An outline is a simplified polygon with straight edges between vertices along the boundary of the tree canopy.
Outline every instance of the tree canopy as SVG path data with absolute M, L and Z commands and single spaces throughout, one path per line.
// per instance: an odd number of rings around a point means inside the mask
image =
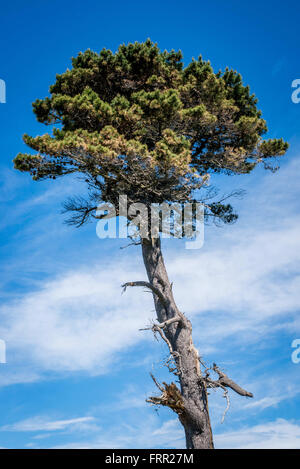
M 148 40 L 143 43 L 122 44 L 114 54 L 105 48 L 99 53 L 88 50 L 72 59 L 72 69 L 56 77 L 56 81 L 50 88 L 50 96 L 33 102 L 33 109 L 38 121 L 51 127 L 51 132 L 35 137 L 24 134 L 24 142 L 37 153 L 19 153 L 14 160 L 15 169 L 29 172 L 34 180 L 53 179 L 67 174 L 76 173 L 83 175 L 89 189 L 89 199 L 70 203 L 70 208 L 77 211 L 77 222 L 82 223 L 93 213 L 99 200 L 116 204 L 119 194 L 126 194 L 131 202 L 155 203 L 192 201 L 200 197 L 197 190 L 207 186 L 209 175 L 213 173 L 240 174 L 250 173 L 259 162 L 269 169 L 276 169 L 275 159 L 286 152 L 288 144 L 281 139 L 262 139 L 268 128 L 257 106 L 257 99 L 243 83 L 241 75 L 235 71 L 228 69 L 216 73 L 209 62 L 200 57 L 184 66 L 181 52 L 160 51 L 157 45 Z M 227 222 L 233 221 L 235 216 L 230 205 L 214 202 L 207 207 L 210 212 Z

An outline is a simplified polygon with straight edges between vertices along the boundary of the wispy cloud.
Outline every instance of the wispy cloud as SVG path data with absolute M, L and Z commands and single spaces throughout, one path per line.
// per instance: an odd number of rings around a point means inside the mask
M 202 350 L 212 350 L 230 335 L 236 342 L 245 345 L 248 341 L 257 342 L 258 338 L 285 328 L 300 326 L 297 315 L 300 305 L 299 291 L 300 287 L 300 220 L 294 216 L 295 208 L 289 196 L 287 204 L 283 199 L 280 206 L 276 195 L 278 187 L 285 186 L 287 180 L 294 180 L 300 166 L 294 162 L 277 177 L 273 187 L 269 182 L 269 176 L 261 180 L 264 190 L 247 209 L 249 213 L 249 220 L 227 230 L 214 234 L 212 246 L 209 239 L 204 248 L 196 252 L 186 251 L 180 243 L 179 248 L 167 245 L 166 255 L 167 265 L 179 305 L 193 320 L 195 338 L 200 337 Z M 112 363 L 120 357 L 120 352 L 147 338 L 138 331 L 154 315 L 151 295 L 138 289 L 130 290 L 124 296 L 120 294 L 120 283 L 130 280 L 146 278 L 139 251 L 134 257 L 128 251 L 110 258 L 106 254 L 98 267 L 94 260 L 86 267 L 73 268 L 51 280 L 41 283 L 40 287 L 2 306 L 0 336 L 6 340 L 11 367 L 22 357 L 23 362 L 31 364 L 31 371 L 44 370 L 59 372 L 84 370 L 93 374 L 108 372 Z M 277 218 L 271 215 L 262 225 L 260 221 L 265 215 L 264 199 L 267 195 L 269 202 L 267 211 L 277 213 Z M 278 214 L 285 213 L 285 223 L 278 223 Z
M 137 330 L 144 325 L 147 320 L 151 299 L 149 294 L 148 303 L 143 292 L 137 291 L 134 295 L 130 292 L 122 297 L 120 285 L 127 279 L 135 277 L 136 273 L 131 271 L 121 270 L 118 264 L 111 263 L 106 265 L 105 271 L 100 268 L 91 268 L 87 271 L 82 271 L 75 273 L 70 272 L 58 279 L 47 283 L 38 291 L 25 295 L 22 299 L 4 307 L 2 311 L 2 326 L 0 332 L 0 336 L 6 340 L 8 349 L 11 353 L 12 360 L 22 351 L 24 361 L 32 363 L 47 370 L 62 371 L 86 370 L 91 372 L 101 373 L 107 371 L 107 367 L 115 357 L 117 352 L 138 342 L 142 334 Z
M 216 448 L 247 449 L 300 449 L 300 426 L 298 423 L 282 419 L 277 419 L 276 421 L 264 423 L 264 424 L 241 428 L 235 431 L 215 435 Z
M 241 362 L 241 355 L 232 355 L 232 350 L 245 350 L 250 343 L 257 349 L 265 347 L 269 338 L 284 331 L 295 334 L 300 333 L 299 309 L 300 265 L 300 222 L 297 216 L 297 183 L 300 165 L 294 162 L 276 176 L 276 184 L 272 185 L 268 176 L 261 180 L 262 188 L 256 187 L 256 196 L 245 201 L 247 216 L 243 218 L 243 209 L 240 223 L 230 228 L 213 232 L 208 229 L 204 246 L 198 252 L 185 250 L 181 242 L 165 243 L 165 257 L 170 277 L 174 284 L 174 293 L 180 307 L 193 320 L 193 335 L 202 355 L 216 356 L 222 350 L 222 360 L 226 359 L 230 367 L 230 375 L 245 387 L 254 392 L 256 400 L 243 402 L 234 398 L 227 418 L 236 419 L 242 406 L 250 415 L 277 407 L 285 400 L 296 398 L 296 378 L 294 367 L 285 381 L 291 384 L 283 397 L 276 389 L 278 379 L 287 373 L 264 361 L 262 369 L 258 361 L 242 368 L 234 362 Z M 137 331 L 155 317 L 151 295 L 139 289 L 130 289 L 122 296 L 120 286 L 125 281 L 146 279 L 140 253 L 135 247 L 124 251 L 111 255 L 99 249 L 101 260 L 98 264 L 94 257 L 87 257 L 86 265 L 77 266 L 76 258 L 66 271 L 61 271 L 50 279 L 38 281 L 31 290 L 12 301 L 4 301 L 1 308 L 0 337 L 7 341 L 8 361 L 0 376 L 0 384 L 35 381 L 50 375 L 60 376 L 83 371 L 93 376 L 113 371 L 126 352 L 151 336 Z M 33 435 L 33 440 L 47 442 L 46 434 L 53 431 L 62 432 L 78 428 L 77 438 L 67 444 L 63 439 L 62 447 L 127 447 L 184 447 L 183 432 L 176 420 L 168 420 L 161 426 L 158 421 L 147 414 L 147 428 L 138 421 L 101 427 L 92 420 L 79 422 L 75 419 L 55 420 L 38 417 L 4 427 L 8 431 L 45 432 L 40 435 Z M 293 430 L 298 430 L 298 425 L 292 422 L 277 421 L 224 434 L 218 431 L 216 439 L 218 447 L 229 447 L 260 444 L 258 435 L 265 434 L 264 440 L 269 447 L 279 445 L 279 428 L 286 433 L 285 443 Z M 120 412 L 130 408 L 140 411 L 144 404 L 141 393 L 127 391 L 116 400 L 115 407 Z M 216 400 L 213 420 L 218 423 L 224 411 L 224 403 Z M 83 425 L 96 427 L 87 438 L 83 438 Z M 290 190 L 284 198 L 278 196 L 288 184 Z M 298 444 L 298 437 L 291 440 L 294 445 Z M 145 357 L 139 356 L 141 364 Z M 268 201 L 266 214 L 266 196 Z
M 111 426 L 102 430 L 98 435 L 86 440 L 80 440 L 56 446 L 53 448 L 66 449 L 79 449 L 124 448 L 132 448 L 136 449 L 141 448 L 173 448 L 178 449 L 186 447 L 182 429 L 177 419 L 172 419 L 168 420 L 161 426 L 156 416 L 151 416 L 147 419 L 147 423 L 140 421 L 139 423 L 133 424 Z
M 68 430 L 72 429 L 77 431 L 81 431 L 88 428 L 90 423 L 94 422 L 95 419 L 92 417 L 83 417 L 65 420 L 50 420 L 47 418 L 39 416 L 20 421 L 13 424 L 7 425 L 0 427 L 0 431 L 19 432 L 39 432 L 44 431 L 48 432 L 59 431 L 68 429 Z

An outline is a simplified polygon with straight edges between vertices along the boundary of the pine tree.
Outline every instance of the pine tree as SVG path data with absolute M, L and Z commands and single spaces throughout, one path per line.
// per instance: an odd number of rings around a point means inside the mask
M 205 202 L 205 218 L 232 224 L 237 218 L 231 205 L 211 197 L 209 178 L 217 174 L 249 174 L 260 162 L 267 169 L 276 170 L 275 159 L 285 153 L 289 145 L 281 139 L 262 139 L 268 128 L 257 107 L 257 99 L 243 83 L 240 73 L 229 69 L 215 73 L 209 62 L 199 58 L 184 66 L 181 52 L 163 52 L 148 39 L 145 43 L 122 44 L 115 53 L 103 48 L 99 54 L 88 50 L 72 59 L 72 69 L 56 77 L 56 81 L 50 88 L 50 96 L 33 102 L 33 110 L 38 121 L 49 126 L 52 132 L 35 137 L 24 135 L 24 142 L 36 153 L 18 154 L 14 160 L 15 169 L 29 173 L 34 180 L 53 179 L 69 174 L 76 173 L 84 177 L 88 195 L 85 199 L 77 196 L 65 203 L 65 209 L 73 212 L 69 222 L 78 226 L 97 216 L 97 207 L 101 201 L 111 203 L 117 208 L 119 195 L 126 194 L 129 203 L 142 203 L 149 208 L 151 204 Z M 204 369 L 197 350 L 193 344 L 191 323 L 176 305 L 162 255 L 160 237 L 152 237 L 150 231 L 139 240 L 149 281 L 132 281 L 122 286 L 146 286 L 153 294 L 158 321 L 151 326 L 154 333 L 158 333 L 168 346 L 174 367 L 169 366 L 179 381 L 179 388 L 174 382 L 161 384 L 152 376 L 161 393 L 158 397 L 150 397 L 148 401 L 154 404 L 167 406 L 176 412 L 185 430 L 187 448 L 214 448 L 207 399 L 207 388 L 220 387 L 227 397 L 228 387 L 243 396 L 253 396 L 227 377 L 215 363 L 211 369 L 219 376 L 214 381 L 210 376 L 210 370 Z

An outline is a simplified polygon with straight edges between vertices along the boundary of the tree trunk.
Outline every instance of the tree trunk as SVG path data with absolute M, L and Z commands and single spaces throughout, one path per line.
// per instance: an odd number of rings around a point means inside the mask
M 142 239 L 142 249 L 144 262 L 148 276 L 149 282 L 154 288 L 153 294 L 158 321 L 161 324 L 168 322 L 162 329 L 165 336 L 171 347 L 172 354 L 176 362 L 180 384 L 180 389 L 183 405 L 183 412 L 178 412 L 178 417 L 184 428 L 186 437 L 186 445 L 188 449 L 213 449 L 213 441 L 208 406 L 206 386 L 202 378 L 198 353 L 193 344 L 191 323 L 178 309 L 173 297 L 172 286 L 169 281 L 162 254 L 160 239 L 151 239 L 153 240 Z

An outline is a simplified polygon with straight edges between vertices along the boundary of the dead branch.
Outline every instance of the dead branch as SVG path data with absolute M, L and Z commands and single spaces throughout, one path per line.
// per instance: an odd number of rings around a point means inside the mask
M 136 246 L 141 245 L 141 244 L 140 240 L 139 242 L 134 242 L 134 241 L 124 246 L 121 246 L 120 249 L 124 249 L 131 246 Z
M 155 324 L 152 327 L 152 331 L 154 332 L 154 336 L 157 331 L 163 340 L 165 341 L 169 349 L 171 354 L 174 354 L 173 349 L 171 344 L 167 337 L 163 333 L 161 328 Z
M 226 399 L 227 403 L 227 405 L 222 417 L 221 422 L 221 424 L 223 424 L 225 419 L 225 417 L 230 407 L 230 400 L 228 392 L 228 390 L 224 389 L 224 393 L 223 397 Z
M 223 372 L 219 369 L 215 363 L 214 362 L 212 370 L 213 369 L 219 376 L 219 380 L 218 381 L 214 381 L 214 383 L 221 385 L 223 387 L 228 387 L 230 388 L 238 394 L 242 396 L 249 397 L 253 397 L 252 393 L 245 390 L 232 380 Z
M 164 367 L 165 365 L 168 369 L 170 373 L 173 373 L 178 376 L 180 374 L 178 371 L 178 369 L 175 358 L 174 357 L 171 353 L 164 361 Z
M 162 339 L 167 345 L 169 349 L 170 353 L 170 357 L 174 360 L 176 364 L 177 370 L 178 371 L 173 374 L 179 375 L 182 373 L 181 360 L 180 354 L 176 351 L 173 350 L 171 342 L 168 339 L 164 333 L 163 330 L 165 327 L 173 323 L 182 321 L 180 320 L 182 319 L 178 317 L 174 317 L 159 324 L 154 324 L 148 327 L 140 329 L 141 331 L 144 330 L 151 330 L 154 334 L 155 339 L 156 337 L 156 333 L 158 332 Z M 168 369 L 170 370 L 169 366 L 167 365 Z M 172 372 L 176 371 L 172 369 Z
M 168 302 L 163 293 L 149 282 L 143 281 L 136 281 L 134 282 L 128 282 L 122 285 L 123 291 L 124 293 L 126 290 L 126 288 L 130 286 L 131 287 L 138 286 L 145 287 L 149 289 L 159 298 L 163 305 L 166 305 Z
M 161 323 L 157 324 L 155 324 L 146 328 L 140 329 L 141 330 L 153 330 L 154 327 L 157 328 L 163 329 L 168 326 L 172 324 L 177 322 L 181 322 L 182 320 L 182 318 L 178 317 L 175 316 L 175 317 L 169 319 Z
M 203 380 L 207 388 L 211 388 L 213 389 L 220 388 L 224 391 L 223 397 L 227 400 L 227 405 L 223 414 L 221 421 L 223 423 L 226 415 L 230 407 L 230 399 L 227 387 L 229 387 L 240 395 L 248 397 L 253 397 L 253 394 L 245 390 L 235 383 L 235 382 L 228 378 L 228 376 L 218 368 L 216 364 L 214 363 L 212 368 L 207 366 L 199 359 L 200 363 L 205 367 L 205 375 Z M 211 369 L 219 375 L 219 380 L 211 380 L 209 371 Z
M 202 381 L 204 381 L 206 388 L 211 388 L 215 389 L 218 388 L 222 388 L 224 392 L 223 397 L 226 398 L 227 404 L 221 420 L 221 424 L 225 421 L 225 417 L 230 407 L 230 400 L 228 391 L 225 386 L 218 381 L 211 380 L 209 377 L 209 372 L 208 370 L 212 368 L 206 368 L 205 371 L 205 376 Z M 200 359 L 200 363 L 202 363 Z
M 160 385 L 152 373 L 150 373 L 150 375 L 155 384 L 161 392 L 164 392 L 164 388 Z
M 161 386 L 150 372 L 150 375 L 153 380 L 155 384 L 162 393 L 160 396 L 152 396 L 147 399 L 146 398 L 146 402 L 156 406 L 160 405 L 169 407 L 175 412 L 180 415 L 184 412 L 184 405 L 182 396 L 180 392 L 175 383 L 168 384 L 163 382 Z

